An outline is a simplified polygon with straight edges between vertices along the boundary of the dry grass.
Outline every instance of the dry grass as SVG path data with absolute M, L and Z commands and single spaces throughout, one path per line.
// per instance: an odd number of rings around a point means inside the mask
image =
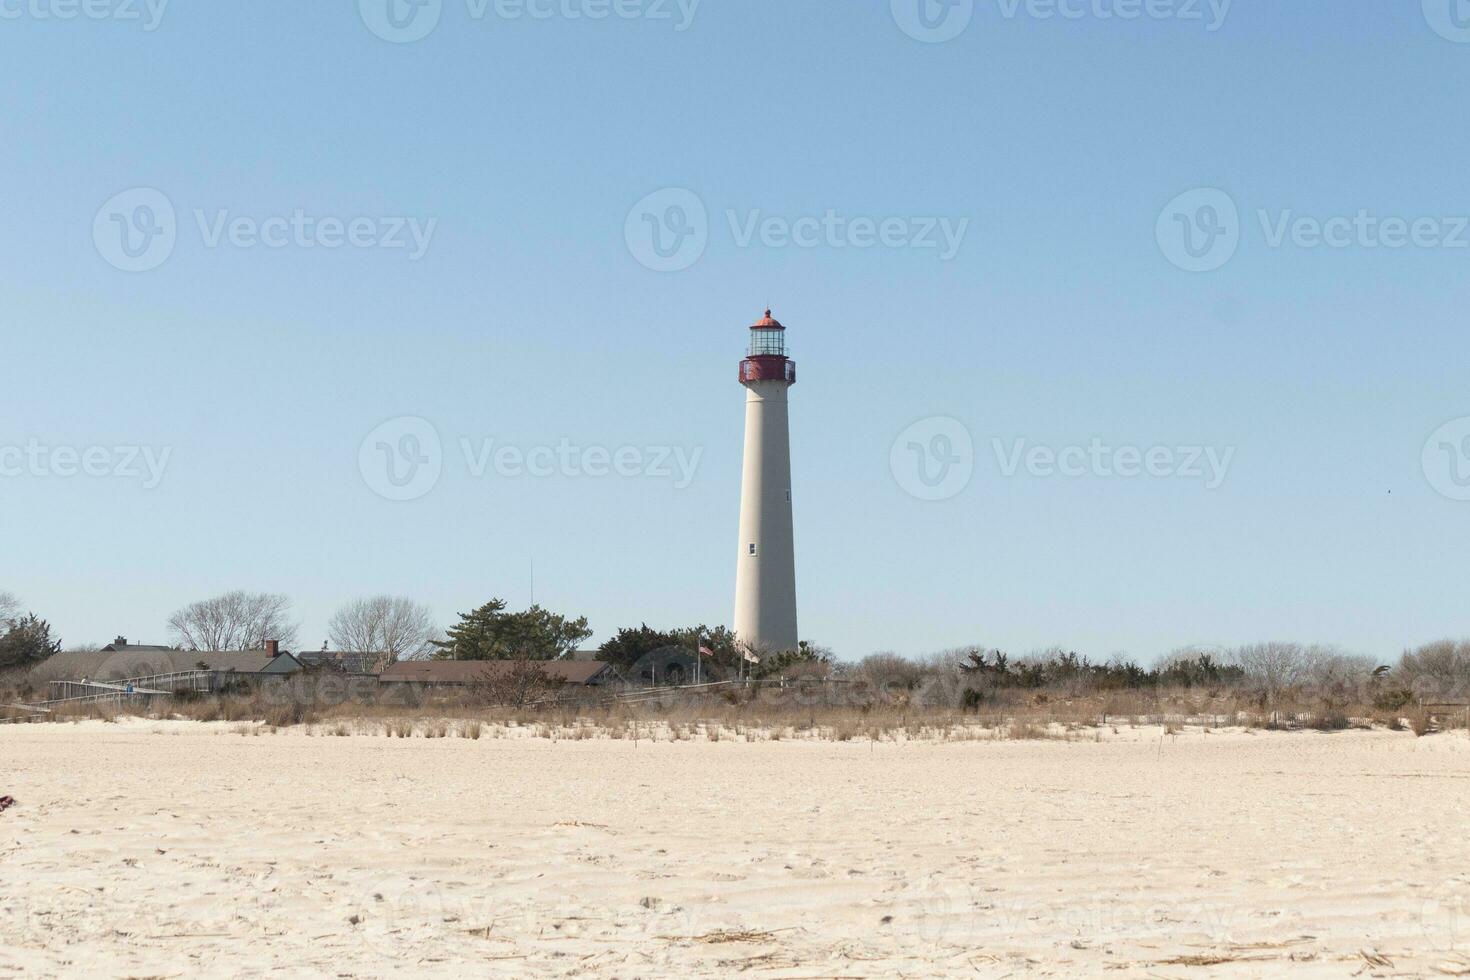
M 1104 692 L 1076 696 L 1056 691 L 997 690 L 987 693 L 974 710 L 924 703 L 856 685 L 794 685 L 783 688 L 729 689 L 703 696 L 680 693 L 630 704 L 588 693 L 584 700 L 515 707 L 488 704 L 474 691 L 431 690 L 385 693 L 374 685 L 354 690 L 351 696 L 325 698 L 309 684 L 296 682 L 217 696 L 192 696 L 123 704 L 95 704 L 25 718 L 32 723 L 58 723 L 90 718 L 113 720 L 122 715 L 238 723 L 255 722 L 268 731 L 303 727 L 335 737 L 441 738 L 526 737 L 573 740 L 602 739 L 697 741 L 825 740 L 847 742 L 1048 739 L 1095 740 L 1126 727 L 1195 728 L 1260 728 L 1333 732 L 1354 728 L 1411 728 L 1418 736 L 1467 726 L 1466 709 L 1436 709 L 1414 706 L 1389 710 L 1366 703 L 1345 703 L 1310 697 L 1279 698 L 1269 707 L 1239 692 L 1196 689 Z

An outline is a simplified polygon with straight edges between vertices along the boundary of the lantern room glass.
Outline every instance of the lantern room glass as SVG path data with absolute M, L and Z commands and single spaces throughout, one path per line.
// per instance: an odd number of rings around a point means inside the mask
M 784 330 L 777 328 L 752 328 L 749 352 L 749 356 L 785 356 Z

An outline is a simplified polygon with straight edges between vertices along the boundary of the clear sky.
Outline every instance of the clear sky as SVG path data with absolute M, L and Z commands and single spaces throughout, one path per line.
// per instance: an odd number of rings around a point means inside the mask
M 332 609 L 359 594 L 394 592 L 427 602 L 444 622 L 495 595 L 539 602 L 589 617 L 600 641 L 622 624 L 728 623 L 732 615 L 743 396 L 734 376 L 749 325 L 768 303 L 785 323 L 800 372 L 792 413 L 801 634 L 848 657 L 982 643 L 1020 652 L 1057 643 L 1096 656 L 1274 639 L 1332 642 L 1387 658 L 1405 645 L 1470 632 L 1464 581 L 1470 538 L 1469 231 L 1470 11 L 1447 0 L 1332 4 L 1143 0 L 822 2 L 808 0 L 590 0 L 334 2 L 153 0 L 78 0 L 0 0 L 0 176 L 3 180 L 0 424 L 0 584 L 53 622 L 67 642 L 163 642 L 172 609 L 232 587 L 289 593 L 308 648 L 320 645 Z

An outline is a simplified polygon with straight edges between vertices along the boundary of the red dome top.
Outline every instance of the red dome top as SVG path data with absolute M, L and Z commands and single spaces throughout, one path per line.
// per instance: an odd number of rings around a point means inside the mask
M 763 318 L 756 323 L 752 325 L 751 329 L 776 329 L 785 330 L 784 326 L 772 317 L 772 311 L 767 309 Z

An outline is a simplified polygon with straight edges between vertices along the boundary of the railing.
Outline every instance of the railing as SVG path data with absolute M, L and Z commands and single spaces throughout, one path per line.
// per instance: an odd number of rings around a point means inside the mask
M 213 689 L 215 672 L 211 670 L 195 670 L 176 672 L 127 679 L 123 684 L 132 684 L 136 687 L 160 688 L 167 692 L 176 693 L 180 691 L 208 691 Z
M 63 696 L 32 704 L 16 706 L 45 712 L 59 705 L 82 705 L 140 697 L 167 696 L 185 691 L 213 691 L 215 671 L 206 670 L 192 670 L 124 679 L 114 682 L 92 681 L 54 681 L 50 684 Z
M 48 712 L 55 707 L 66 705 L 79 705 L 97 703 L 108 701 L 119 701 L 132 697 L 147 697 L 153 695 L 136 692 L 131 693 L 121 690 L 87 695 L 73 696 L 39 702 L 21 706 L 31 709 Z
M 30 721 L 33 716 L 38 715 L 50 714 L 49 709 L 23 704 L 0 704 L 0 709 L 28 712 L 28 715 L 18 717 L 0 718 L 0 724 L 18 723 Z
M 790 359 L 759 356 L 743 360 L 740 365 L 739 379 L 741 383 L 763 380 L 775 380 L 796 383 L 796 363 Z
M 125 682 L 114 683 L 89 681 L 85 682 L 65 681 L 55 681 L 50 684 L 60 696 L 51 700 L 69 700 L 79 698 L 119 693 L 127 695 L 162 695 L 168 692 Z

